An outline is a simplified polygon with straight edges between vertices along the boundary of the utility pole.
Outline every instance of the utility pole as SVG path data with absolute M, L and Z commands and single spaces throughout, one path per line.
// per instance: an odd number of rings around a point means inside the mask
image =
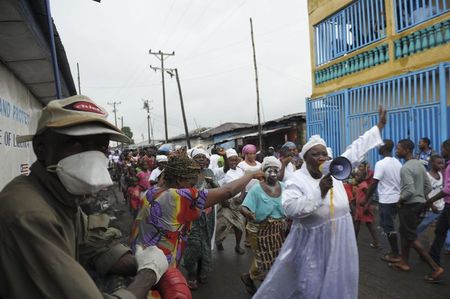
M 110 103 L 112 102 L 108 102 L 108 106 L 109 105 L 113 106 L 113 110 L 115 122 L 115 126 L 117 127 L 117 110 L 116 105 L 120 105 L 121 104 L 120 100 L 119 102 L 113 101 L 115 102 Z
M 119 118 L 121 122 L 121 127 L 120 128 L 122 131 L 123 127 L 123 116 L 122 116 Z
M 77 69 L 78 85 L 78 91 L 81 96 L 81 91 L 80 76 L 79 64 L 77 61 Z
M 260 117 L 260 102 L 259 93 L 258 76 L 257 69 L 256 56 L 254 39 L 253 30 L 252 18 L 250 18 L 251 37 L 252 41 L 253 55 L 254 64 L 255 76 L 256 87 L 257 105 L 257 109 L 258 127 L 259 145 L 259 149 L 262 153 L 263 146 L 262 145 L 262 129 Z
M 151 135 L 151 127 L 150 114 L 150 110 L 154 109 L 151 107 L 150 106 L 148 98 L 147 100 L 143 100 L 144 104 L 143 109 L 147 111 L 147 116 L 148 134 L 148 141 L 150 145 L 152 140 Z
M 153 52 L 150 49 L 148 54 L 152 54 L 156 56 L 161 62 L 162 85 L 163 101 L 164 116 L 165 136 L 165 141 L 167 144 L 168 140 L 168 136 L 167 117 L 166 100 L 165 95 L 165 91 L 164 70 L 164 60 L 165 56 L 174 56 L 176 52 L 168 53 L 164 53 L 160 50 L 157 52 Z M 150 68 L 156 71 L 156 68 L 153 68 L 150 64 Z
M 184 106 L 182 94 L 179 77 L 177 68 L 175 68 L 175 74 L 178 88 L 180 101 L 181 106 L 182 114 L 184 125 L 186 141 L 188 148 L 191 148 L 190 138 L 186 118 Z

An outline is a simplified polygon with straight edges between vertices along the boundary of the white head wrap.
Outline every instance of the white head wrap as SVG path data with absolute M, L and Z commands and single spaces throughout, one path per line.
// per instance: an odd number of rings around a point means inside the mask
M 156 158 L 156 162 L 168 162 L 168 157 L 165 155 L 157 155 Z
M 198 155 L 201 154 L 205 155 L 207 159 L 210 159 L 210 155 L 209 154 L 205 149 L 201 148 L 194 148 L 191 153 L 191 158 L 193 158 Z
M 237 152 L 235 152 L 237 151 L 233 149 L 230 149 L 226 150 L 226 157 L 229 158 L 234 156 L 238 156 Z
M 300 151 L 300 156 L 303 160 L 304 158 L 305 153 L 310 150 L 313 146 L 318 145 L 324 145 L 322 146 L 326 147 L 326 142 L 319 136 L 321 135 L 314 135 L 312 136 L 311 136 L 307 143 L 303 146 L 301 152 Z
M 333 152 L 331 147 L 327 147 L 326 150 L 327 148 L 327 153 L 329 158 L 332 159 L 333 159 Z
M 281 163 L 278 159 L 273 156 L 267 156 L 269 157 L 265 157 L 262 163 L 262 170 L 264 171 L 266 168 L 271 167 L 276 167 L 279 169 L 281 169 Z

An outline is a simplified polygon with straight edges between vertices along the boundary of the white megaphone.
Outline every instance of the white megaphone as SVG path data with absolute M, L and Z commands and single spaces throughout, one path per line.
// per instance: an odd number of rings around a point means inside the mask
M 327 161 L 320 165 L 319 168 L 323 175 L 327 175 L 330 174 L 336 179 L 341 181 L 347 179 L 350 175 L 352 170 L 352 166 L 350 161 L 346 158 L 341 156 L 329 161 Z

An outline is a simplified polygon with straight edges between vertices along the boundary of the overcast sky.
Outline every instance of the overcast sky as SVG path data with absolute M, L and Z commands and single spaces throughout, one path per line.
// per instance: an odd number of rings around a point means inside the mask
M 169 52 L 175 51 L 175 56 L 165 59 L 165 67 L 178 68 L 180 77 L 189 129 L 206 126 L 213 127 L 225 122 L 257 123 L 255 83 L 249 17 L 253 18 L 263 122 L 289 114 L 305 111 L 305 98 L 311 94 L 310 57 L 307 6 L 307 0 L 127 0 L 104 0 L 100 3 L 89 0 L 51 0 L 52 13 L 67 54 L 74 80 L 77 85 L 76 62 L 80 64 L 82 93 L 104 106 L 110 113 L 109 119 L 114 123 L 114 115 L 108 102 L 119 101 L 117 116 L 123 116 L 124 126 L 130 126 L 137 143 L 147 139 L 147 126 L 146 113 L 143 109 L 143 99 L 149 99 L 153 108 L 151 115 L 155 138 L 164 138 L 161 74 L 150 70 L 149 65 L 160 66 L 160 61 L 154 56 L 149 54 L 149 50 Z M 184 132 L 176 80 L 166 76 L 166 92 L 169 138 Z

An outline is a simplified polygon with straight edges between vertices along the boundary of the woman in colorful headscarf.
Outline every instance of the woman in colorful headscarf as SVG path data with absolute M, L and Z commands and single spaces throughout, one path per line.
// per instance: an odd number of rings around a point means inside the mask
M 214 206 L 203 210 L 199 218 L 193 221 L 187 242 L 187 246 L 184 254 L 183 265 L 187 271 L 188 281 L 188 285 L 190 289 L 194 290 L 198 288 L 198 282 L 203 283 L 207 283 L 208 274 L 212 269 L 212 256 L 211 247 L 215 223 L 215 213 Z M 200 173 L 195 188 L 200 189 L 208 189 L 217 188 L 219 185 L 212 170 L 208 168 L 209 162 L 209 154 L 204 148 L 194 148 L 191 152 L 191 156 L 200 168 Z
M 241 280 L 245 285 L 248 292 L 252 295 L 256 292 L 255 280 L 263 281 L 272 264 L 277 256 L 284 240 L 285 216 L 281 203 L 281 196 L 284 187 L 282 183 L 278 181 L 278 177 L 281 166 L 281 162 L 273 156 L 263 158 L 262 168 L 265 174 L 265 180 L 253 185 L 247 194 L 241 208 L 242 213 L 248 220 L 247 229 L 253 254 L 253 260 L 249 272 L 241 275 Z
M 318 135 L 313 135 L 302 148 L 301 155 L 304 160 L 303 167 L 288 179 L 282 198 L 282 204 L 287 217 L 293 219 L 292 228 L 277 258 L 265 280 L 253 298 L 284 298 L 350 298 L 358 298 L 358 282 L 359 276 L 358 253 L 352 218 L 349 212 L 348 199 L 342 181 L 338 181 L 329 175 L 324 176 L 320 170 L 319 166 L 329 159 L 325 141 Z M 371 149 L 382 144 L 381 131 L 386 122 L 386 112 L 380 107 L 378 124 L 367 131 L 350 145 L 342 155 L 354 164 L 359 163 L 367 152 Z
M 186 156 L 175 156 L 170 158 L 164 172 L 164 178 L 165 184 L 161 187 L 150 188 L 146 193 L 142 201 L 143 205 L 133 225 L 129 241 L 133 248 L 138 244 L 144 247 L 155 245 L 165 253 L 170 267 L 174 268 L 178 267 L 184 252 L 186 241 L 193 221 L 201 216 L 202 210 L 212 206 L 239 193 L 250 180 L 261 177 L 262 173 L 248 173 L 241 178 L 219 188 L 211 189 L 198 189 L 194 187 L 198 180 L 200 168 L 196 162 Z
M 244 159 L 243 161 L 238 164 L 238 167 L 244 171 L 256 171 L 261 169 L 261 163 L 257 161 L 256 160 L 256 156 L 257 150 L 255 145 L 251 144 L 246 144 L 242 149 L 242 155 Z M 250 185 L 247 189 L 247 191 L 250 187 Z
M 235 252 L 241 255 L 246 252 L 241 248 L 240 244 L 244 229 L 244 219 L 240 209 L 243 196 L 242 192 L 225 201 L 222 201 L 217 215 L 216 240 L 217 248 L 219 251 L 224 250 L 222 243 L 229 234 L 232 229 L 234 232 L 236 242 L 235 245 Z M 240 178 L 244 175 L 243 170 L 237 167 L 240 160 L 237 153 L 234 149 L 228 149 L 226 152 L 226 158 L 229 169 L 226 173 L 223 182 L 225 184 Z

